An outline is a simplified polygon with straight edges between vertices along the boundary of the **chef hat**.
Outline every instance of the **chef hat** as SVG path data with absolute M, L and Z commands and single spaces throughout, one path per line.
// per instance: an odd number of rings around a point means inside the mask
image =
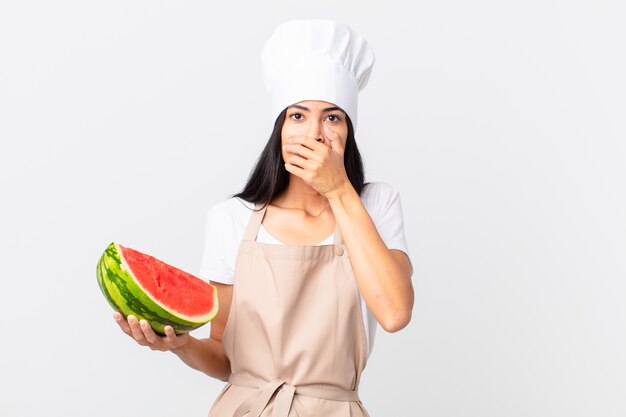
M 355 131 L 357 122 L 357 95 L 367 84 L 375 59 L 373 51 L 365 39 L 345 24 L 322 19 L 293 20 L 280 24 L 263 47 L 261 56 L 262 64 L 263 82 L 270 95 L 272 124 L 285 108 L 300 101 L 309 100 L 318 100 L 330 102 L 341 108 L 349 116 Z

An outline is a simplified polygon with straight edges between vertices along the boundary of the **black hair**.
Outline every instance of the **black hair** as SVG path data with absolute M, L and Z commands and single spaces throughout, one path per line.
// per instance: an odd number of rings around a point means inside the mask
M 281 131 L 286 116 L 287 108 L 285 108 L 276 119 L 272 133 L 249 176 L 246 184 L 241 192 L 229 196 L 237 197 L 249 202 L 265 205 L 286 189 L 289 181 L 289 173 L 284 166 L 285 162 L 282 156 L 282 144 Z M 346 115 L 348 131 L 344 155 L 344 165 L 349 180 L 359 196 L 367 184 L 364 180 L 364 171 L 363 162 L 355 140 L 353 127 L 350 118 Z

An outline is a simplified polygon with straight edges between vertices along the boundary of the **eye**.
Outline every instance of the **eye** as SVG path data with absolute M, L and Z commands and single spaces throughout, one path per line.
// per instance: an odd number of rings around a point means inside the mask
M 302 113 L 298 112 L 293 112 L 295 113 L 292 113 L 288 116 L 294 120 L 301 120 L 302 116 L 303 116 Z M 294 119 L 292 116 L 299 116 L 299 117 Z
M 338 122 L 342 119 L 341 118 L 339 115 L 331 113 L 331 114 L 328 115 L 328 118 L 334 118 L 334 120 L 329 120 L 332 122 Z

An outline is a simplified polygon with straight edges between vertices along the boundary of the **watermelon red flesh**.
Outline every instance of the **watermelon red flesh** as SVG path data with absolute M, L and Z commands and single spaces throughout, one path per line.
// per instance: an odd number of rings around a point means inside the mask
M 159 303 L 165 309 L 176 313 L 177 316 L 191 320 L 200 319 L 213 309 L 214 301 L 214 291 L 207 291 L 207 282 L 161 261 L 151 256 L 118 244 L 123 258 L 137 282 L 149 296 Z M 182 298 L 181 294 L 186 294 Z

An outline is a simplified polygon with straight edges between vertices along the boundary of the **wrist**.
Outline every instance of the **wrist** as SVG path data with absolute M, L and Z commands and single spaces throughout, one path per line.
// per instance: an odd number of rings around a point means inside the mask
M 175 348 L 170 349 L 170 351 L 178 355 L 183 354 L 185 354 L 189 348 L 191 343 L 194 338 L 190 335 L 189 335 L 188 339 L 186 342 L 179 346 Z
M 325 196 L 331 204 L 335 203 L 335 204 L 343 200 L 347 197 L 356 192 L 354 188 L 350 182 L 348 180 L 332 192 Z

